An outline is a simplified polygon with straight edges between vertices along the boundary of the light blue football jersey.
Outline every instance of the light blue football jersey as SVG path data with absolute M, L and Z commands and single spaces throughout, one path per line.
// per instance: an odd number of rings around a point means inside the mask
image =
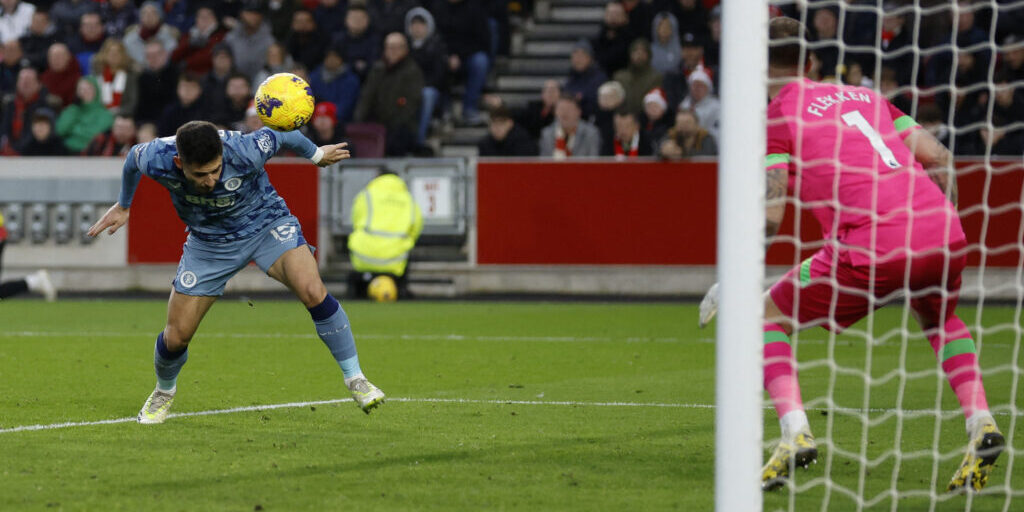
M 223 144 L 223 171 L 213 191 L 205 195 L 200 194 L 192 188 L 180 168 L 175 167 L 173 158 L 177 153 L 175 137 L 165 137 L 134 146 L 125 161 L 119 202 L 122 207 L 129 208 L 142 173 L 155 180 L 168 190 L 177 213 L 193 236 L 208 242 L 222 243 L 249 238 L 261 232 L 274 221 L 291 214 L 288 208 L 269 181 L 263 164 L 283 148 L 290 149 L 306 158 L 311 158 L 318 148 L 298 131 L 279 132 L 264 128 L 248 134 L 235 131 L 219 131 Z

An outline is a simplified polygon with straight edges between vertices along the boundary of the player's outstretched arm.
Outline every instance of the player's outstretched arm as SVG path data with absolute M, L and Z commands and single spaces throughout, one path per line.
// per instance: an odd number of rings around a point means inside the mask
M 932 181 L 938 185 L 950 201 L 956 206 L 958 202 L 958 191 L 952 153 L 928 131 L 923 129 L 915 129 L 904 138 L 904 142 L 913 153 L 916 160 L 922 164 Z
M 115 203 L 89 230 L 87 234 L 92 237 L 94 237 L 101 233 L 104 229 L 108 229 L 108 234 L 112 235 L 121 227 L 128 222 L 129 214 L 129 209 L 122 207 L 119 203 Z

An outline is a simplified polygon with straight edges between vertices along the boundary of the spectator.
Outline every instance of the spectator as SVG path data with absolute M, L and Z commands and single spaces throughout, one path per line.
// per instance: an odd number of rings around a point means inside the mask
M 19 142 L 15 149 L 21 156 L 63 156 L 67 154 L 67 150 L 60 138 L 54 131 L 54 112 L 48 108 L 40 108 L 34 112 L 31 118 L 30 133 Z
M 575 96 L 579 102 L 584 116 L 588 118 L 596 112 L 598 88 L 609 79 L 593 60 L 593 50 L 588 40 L 582 39 L 577 42 L 570 56 L 571 64 L 570 72 L 564 87 L 565 91 Z
M 607 140 L 611 140 L 614 136 L 614 114 L 621 108 L 625 101 L 625 90 L 619 82 L 610 81 L 601 85 L 598 90 L 598 110 L 594 117 L 594 124 L 598 128 L 602 141 Z
M 252 83 L 256 86 L 263 83 L 266 79 L 275 74 L 289 72 L 295 66 L 295 62 L 282 43 L 275 42 L 268 47 L 265 64 Z
M 660 88 L 652 89 L 644 98 L 643 105 L 643 111 L 639 118 L 641 130 L 647 135 L 647 140 L 651 141 L 655 144 L 663 138 L 673 122 L 674 112 L 669 111 L 667 102 L 664 93 Z
M 372 26 L 380 33 L 389 34 L 393 32 L 403 32 L 406 24 L 406 17 L 408 12 L 420 3 L 415 0 L 376 0 L 367 4 L 367 5 Z
M 662 85 L 662 75 L 651 67 L 650 62 L 651 57 L 649 43 L 643 38 L 635 40 L 630 48 L 630 66 L 615 73 L 613 79 L 623 85 L 626 91 L 626 108 L 634 112 L 642 111 L 643 99 L 647 92 Z
M 705 66 L 715 70 L 719 69 L 721 40 L 721 4 L 714 6 L 709 14 L 708 25 L 708 36 L 704 44 L 703 53 Z
M 246 75 L 236 72 L 229 77 L 225 91 L 225 102 L 210 106 L 215 110 L 211 121 L 225 129 L 231 130 L 244 131 L 246 112 L 254 96 L 252 85 Z
M 842 73 L 842 83 L 849 85 L 873 88 L 874 84 L 872 80 L 864 75 L 860 62 L 851 58 L 841 67 Z
M 1010 34 L 1003 39 L 1002 56 L 1002 70 L 1007 74 L 1007 78 L 1012 82 L 1017 82 L 1024 81 L 1024 37 L 1016 34 Z
M 2 133 L 0 133 L 0 146 L 5 151 L 13 147 L 29 131 L 33 114 L 38 108 L 60 109 L 60 99 L 50 94 L 40 81 L 38 73 L 32 66 L 20 69 L 14 93 L 4 97 L 2 109 L 3 120 Z
M 258 2 L 248 0 L 242 4 L 241 21 L 225 38 L 225 43 L 230 47 L 235 67 L 251 78 L 255 78 L 263 66 L 266 56 L 267 49 L 274 41 L 269 24 L 265 22 L 262 10 Z
M 646 132 L 640 129 L 640 125 L 635 113 L 623 108 L 614 114 L 614 135 L 610 140 L 603 143 L 602 156 L 614 156 L 616 160 L 623 161 L 640 157 L 653 155 L 653 145 Z
M 14 90 L 20 70 L 24 67 L 28 67 L 29 63 L 21 50 L 20 44 L 19 40 L 14 40 L 3 44 L 3 50 L 2 61 L 0 61 L 0 91 L 6 93 Z
M 139 22 L 139 15 L 134 2 L 127 0 L 108 0 L 100 5 L 100 11 L 101 17 L 105 22 L 105 31 L 108 37 L 123 38 L 128 28 Z
M 520 123 L 534 138 L 539 137 L 543 130 L 554 122 L 557 103 L 562 94 L 562 90 L 560 84 L 554 80 L 546 80 L 542 87 L 540 99 L 531 101 L 527 105 L 524 112 L 520 115 Z
M 677 105 L 688 93 L 687 77 L 697 68 L 701 68 L 708 72 L 710 76 L 713 71 L 705 67 L 704 43 L 698 35 L 690 31 L 681 35 L 681 61 L 679 67 L 663 76 L 663 83 L 662 87 L 666 94 L 666 98 L 670 105 Z
M 151 122 L 147 122 L 139 125 L 137 131 L 137 136 L 138 144 L 141 144 L 149 142 L 157 138 L 157 125 Z
M 61 108 L 71 104 L 75 99 L 76 85 L 82 74 L 77 60 L 73 58 L 70 51 L 64 43 L 54 43 L 49 49 L 47 57 L 48 66 L 41 76 L 41 81 L 50 92 L 61 99 Z
M 653 2 L 654 12 L 668 11 L 674 16 L 679 24 L 680 33 L 692 33 L 701 38 L 706 34 L 707 29 L 706 16 L 703 2 L 699 0 L 656 0 Z
M 101 100 L 105 107 L 114 114 L 134 115 L 134 111 L 138 100 L 138 74 L 135 70 L 132 62 L 128 55 L 124 44 L 116 38 L 109 38 L 104 43 L 101 49 L 94 57 L 90 67 L 99 84 Z
M 139 23 L 128 28 L 123 39 L 129 55 L 133 61 L 139 65 L 143 65 L 145 61 L 145 43 L 154 39 L 161 42 L 167 51 L 172 52 L 176 49 L 180 35 L 178 29 L 163 22 L 163 11 L 158 1 L 148 1 L 141 6 L 139 18 Z
M 380 38 L 379 33 L 374 30 L 370 23 L 370 18 L 366 8 L 362 5 L 357 4 L 349 7 L 345 17 L 346 31 L 333 37 L 333 45 L 342 49 L 342 59 L 349 64 L 361 80 L 365 80 L 370 69 L 379 57 Z
M 90 73 L 89 66 L 92 56 L 99 51 L 106 38 L 101 19 L 98 13 L 94 12 L 88 12 L 80 19 L 78 33 L 68 38 L 67 44 L 72 53 L 79 62 L 79 64 L 84 74 Z
M 340 134 L 335 131 L 338 123 L 337 109 L 335 105 L 327 100 L 316 104 L 311 121 L 311 129 L 308 137 L 318 146 L 340 143 Z
M 537 156 L 539 152 L 535 139 L 523 128 L 515 123 L 509 111 L 506 107 L 501 106 L 492 110 L 490 114 L 488 134 L 478 142 L 478 152 L 480 157 L 526 157 Z
M 975 25 L 975 4 L 970 0 L 959 0 L 954 25 L 955 33 L 948 37 L 942 44 L 950 49 L 934 55 L 927 62 L 925 79 L 926 85 L 937 86 L 948 85 L 953 74 L 958 85 L 963 85 L 987 81 L 990 53 L 985 44 L 989 39 L 985 31 Z M 953 51 L 957 51 L 956 68 L 954 68 Z M 965 49 L 979 46 L 985 49 L 969 50 Z
M 702 127 L 710 133 L 717 141 L 720 110 L 720 103 L 713 93 L 713 86 L 709 75 L 702 69 L 698 69 L 690 74 L 688 81 L 690 92 L 680 105 L 680 109 L 692 109 L 697 115 Z
M 465 83 L 465 92 L 463 98 L 462 119 L 466 124 L 477 125 L 485 122 L 479 113 L 478 105 L 490 66 L 491 33 L 487 22 L 488 14 L 481 2 L 462 0 L 440 0 L 435 5 L 434 13 L 438 31 L 447 45 L 449 69 L 457 78 Z
M 51 17 L 57 28 L 58 32 L 66 36 L 72 36 L 79 33 L 82 16 L 88 13 L 98 13 L 98 9 L 96 3 L 90 0 L 59 0 L 52 5 L 49 11 Z
M 24 2 L 20 0 L 0 0 L 0 43 L 6 43 L 13 40 L 16 40 L 27 34 L 34 13 L 36 9 L 32 3 Z
M 676 113 L 675 125 L 668 131 L 667 135 L 660 145 L 659 150 L 659 156 L 666 159 L 675 160 L 685 157 L 698 156 L 714 156 L 717 152 L 717 147 L 714 138 L 704 129 L 700 126 L 698 116 L 691 110 L 683 109 Z
M 559 99 L 556 106 L 556 120 L 542 131 L 539 147 L 541 156 L 552 157 L 556 160 L 578 157 L 590 157 L 599 156 L 601 145 L 601 137 L 596 127 L 585 121 L 581 120 L 581 109 L 573 96 L 563 94 Z
M 314 16 L 322 32 L 327 40 L 330 41 L 338 35 L 343 33 L 345 29 L 345 23 L 347 8 L 347 0 L 320 0 L 314 11 Z
M 213 9 L 207 6 L 201 6 L 196 11 L 194 25 L 186 32 L 182 34 L 171 56 L 171 60 L 177 64 L 184 67 L 184 71 L 200 75 L 208 73 L 212 67 L 212 49 L 225 39 L 227 32 L 220 24 Z
M 50 46 L 58 41 L 57 28 L 51 23 L 49 14 L 43 10 L 36 10 L 33 14 L 31 23 L 27 32 L 19 41 L 25 57 L 29 60 L 30 64 L 38 70 L 44 70 L 47 65 L 47 56 Z
M 294 13 L 300 10 L 305 9 L 303 0 L 277 0 L 265 1 L 261 0 L 266 17 L 270 22 L 272 34 L 276 41 L 285 41 L 289 36 L 294 18 Z
M 651 64 L 654 69 L 663 74 L 671 72 L 679 68 L 681 59 L 681 46 L 677 21 L 669 12 L 661 12 L 656 15 L 652 23 L 652 44 L 651 49 L 652 55 Z
M 991 125 L 983 126 L 979 134 L 986 148 L 991 148 L 991 154 L 1021 157 L 1024 153 L 1024 127 L 1021 127 L 1021 122 L 1024 118 L 1024 84 L 1013 83 L 1007 73 L 1000 73 L 994 79 L 996 87 L 993 99 Z
M 645 0 L 620 0 L 628 19 L 628 25 L 631 32 L 638 35 L 648 34 L 651 28 L 654 13 L 651 9 L 651 5 Z
M 383 59 L 374 65 L 362 90 L 355 114 L 355 120 L 361 122 L 377 122 L 385 125 L 387 129 L 386 155 L 391 156 L 403 156 L 417 148 L 415 143 L 418 117 L 420 110 L 421 96 L 424 83 L 422 74 L 415 62 L 409 56 L 409 50 L 405 35 L 396 32 L 388 35 L 385 40 L 384 55 Z
M 190 121 L 197 120 L 209 120 L 208 106 L 203 97 L 203 91 L 197 77 L 186 73 L 179 76 L 177 84 L 177 99 L 165 108 L 158 123 L 158 135 L 165 136 L 174 135 L 178 127 Z
M 132 117 L 124 115 L 116 115 L 110 130 L 95 136 L 82 154 L 90 156 L 127 156 L 131 147 L 137 143 L 135 122 Z
M 434 112 L 441 100 L 441 91 L 447 90 L 447 50 L 445 44 L 435 32 L 435 25 L 433 15 L 423 7 L 415 7 L 406 14 L 406 34 L 410 41 L 412 58 L 420 68 L 424 76 L 424 88 L 422 93 L 423 99 L 420 116 L 417 143 L 422 146 L 425 142 Z
M 264 127 L 264 125 L 259 117 L 254 101 L 250 101 L 249 107 L 246 111 L 245 124 L 244 133 L 250 133 Z
M 212 61 L 213 65 L 210 72 L 202 79 L 201 84 L 204 98 L 206 102 L 212 105 L 222 104 L 225 100 L 225 94 L 227 81 L 231 74 L 237 71 L 234 62 L 233 54 L 230 48 L 227 44 L 221 44 L 214 47 Z
M 922 103 L 918 109 L 916 118 L 919 124 L 945 146 L 951 148 L 951 137 L 952 133 L 949 126 L 944 118 L 940 109 L 933 103 Z
M 111 127 L 113 120 L 113 116 L 105 107 L 100 96 L 100 87 L 95 78 L 91 76 L 84 76 L 77 81 L 76 96 L 76 101 L 64 109 L 56 120 L 56 132 L 63 139 L 65 147 L 72 153 L 81 153 L 93 138 Z
M 891 68 L 885 67 L 881 71 L 879 86 L 880 92 L 887 97 L 888 100 L 902 112 L 907 113 L 911 112 L 911 99 L 907 93 L 899 90 L 900 86 L 897 80 L 897 72 Z
M 818 44 L 813 50 L 821 62 L 821 73 L 822 79 L 826 80 L 840 76 L 842 72 L 838 69 L 839 63 L 838 16 L 837 7 L 829 6 L 816 9 L 813 13 L 812 28 Z
M 309 83 L 318 102 L 329 102 L 336 115 L 335 121 L 343 125 L 351 121 L 361 90 L 359 78 L 348 67 L 343 60 L 341 48 L 332 47 L 328 51 L 324 59 L 323 65 L 315 69 L 311 75 Z
M 294 61 L 301 63 L 309 69 L 314 69 L 323 61 L 327 43 L 318 30 L 316 22 L 311 11 L 303 9 L 295 10 L 292 16 L 291 30 L 287 38 L 287 44 L 288 50 Z
M 882 53 L 882 67 L 888 67 L 897 71 L 896 79 L 899 85 L 910 85 L 912 81 L 912 76 L 915 54 L 911 51 L 914 47 L 913 32 L 907 25 L 906 15 L 902 13 L 898 14 L 886 12 L 882 20 L 882 30 L 880 40 Z M 863 42 L 871 46 L 876 45 L 873 31 L 871 40 Z M 872 66 L 868 69 L 873 69 L 874 56 L 864 60 Z M 891 4 L 887 7 L 894 8 Z
M 177 69 L 168 61 L 168 52 L 159 41 L 151 41 L 146 44 L 145 51 L 146 64 L 138 79 L 138 101 L 134 118 L 140 127 L 145 123 L 157 122 L 165 108 L 175 100 L 178 77 Z
M 597 60 L 601 67 L 610 76 L 629 65 L 630 53 L 629 47 L 637 35 L 630 30 L 627 16 L 622 4 L 617 1 L 610 1 L 606 4 L 602 24 L 598 35 L 593 44 L 594 52 Z

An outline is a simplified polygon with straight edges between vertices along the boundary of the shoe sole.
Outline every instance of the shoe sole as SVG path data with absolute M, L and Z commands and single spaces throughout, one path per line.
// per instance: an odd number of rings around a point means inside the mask
M 807 469 L 809 465 L 817 462 L 818 451 L 815 446 L 810 448 L 803 448 L 797 451 L 793 458 L 793 466 Z M 787 467 L 787 472 L 774 478 L 762 482 L 762 491 L 768 492 L 773 491 L 785 485 L 789 475 Z
M 948 492 L 977 492 L 982 490 L 987 483 L 988 476 L 994 467 L 995 462 L 1001 454 L 1005 446 L 1005 438 L 1000 432 L 992 432 L 984 434 L 977 450 L 977 459 L 976 466 L 964 478 L 962 482 L 949 485 Z M 957 474 L 961 473 L 959 468 Z
M 372 410 L 376 408 L 380 405 L 384 403 L 386 397 L 382 397 L 375 400 L 364 406 L 361 406 L 361 408 L 365 414 L 369 415 Z

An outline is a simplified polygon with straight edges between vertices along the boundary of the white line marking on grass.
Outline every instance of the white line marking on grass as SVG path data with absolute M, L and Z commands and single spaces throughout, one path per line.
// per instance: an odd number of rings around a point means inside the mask
M 642 337 L 634 336 L 612 337 L 546 336 L 501 336 L 453 334 L 419 335 L 404 334 L 398 335 L 374 334 L 356 334 L 357 339 L 393 339 L 423 341 L 490 341 L 555 342 L 609 342 L 624 341 L 628 343 L 654 342 L 659 343 L 676 343 L 682 341 L 679 337 Z M 100 332 L 78 331 L 73 332 L 53 331 L 10 331 L 0 333 L 0 337 L 6 336 L 15 337 L 130 337 L 146 338 L 155 337 L 152 332 Z M 258 333 L 199 333 L 196 338 L 201 339 L 317 339 L 316 334 Z

